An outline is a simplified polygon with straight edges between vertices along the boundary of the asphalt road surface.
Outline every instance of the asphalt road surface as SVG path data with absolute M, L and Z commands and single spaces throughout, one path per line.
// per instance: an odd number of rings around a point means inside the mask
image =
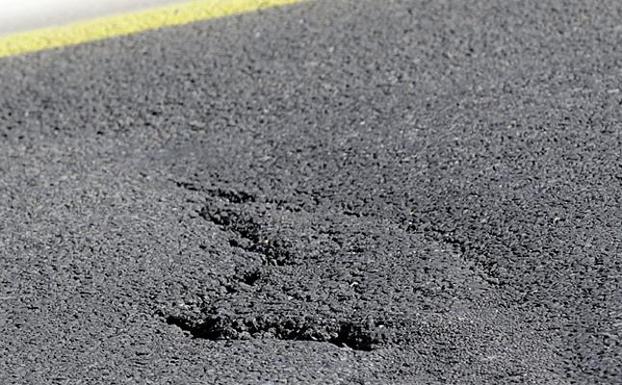
M 622 6 L 619 1 L 503 1 L 320 1 L 0 61 L 0 384 L 622 384 Z

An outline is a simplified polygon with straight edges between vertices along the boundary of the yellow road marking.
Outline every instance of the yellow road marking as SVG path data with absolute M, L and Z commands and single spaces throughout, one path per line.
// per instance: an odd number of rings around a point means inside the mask
M 196 0 L 190 2 L 165 6 L 137 12 L 72 23 L 63 26 L 44 28 L 0 37 L 0 58 L 4 57 L 72 45 L 114 37 L 126 35 L 159 28 L 186 24 L 198 21 L 212 19 L 272 7 L 296 3 L 304 0 Z

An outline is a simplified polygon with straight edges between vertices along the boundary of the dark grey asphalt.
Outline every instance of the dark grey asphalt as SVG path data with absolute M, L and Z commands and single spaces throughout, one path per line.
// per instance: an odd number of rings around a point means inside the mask
M 0 61 L 0 384 L 8 384 L 562 384 L 622 384 L 622 4 L 617 1 L 542 1 L 506 2 L 436 1 L 322 1 Z

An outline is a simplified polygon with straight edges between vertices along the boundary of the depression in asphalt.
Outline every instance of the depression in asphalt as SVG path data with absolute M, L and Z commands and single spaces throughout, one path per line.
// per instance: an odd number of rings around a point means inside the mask
M 65 48 L 5 58 L 0 63 L 0 384 L 621 384 L 622 332 L 622 5 L 617 1 L 401 1 L 390 1 L 312 1 Z

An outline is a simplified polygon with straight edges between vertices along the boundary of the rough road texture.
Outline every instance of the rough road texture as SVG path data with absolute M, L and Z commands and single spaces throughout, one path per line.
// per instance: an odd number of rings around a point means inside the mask
M 218 383 L 223 384 L 621 384 L 622 359 L 622 7 L 618 1 L 530 1 L 509 3 L 462 1 L 352 1 L 318 2 L 0 61 L 0 384 Z

